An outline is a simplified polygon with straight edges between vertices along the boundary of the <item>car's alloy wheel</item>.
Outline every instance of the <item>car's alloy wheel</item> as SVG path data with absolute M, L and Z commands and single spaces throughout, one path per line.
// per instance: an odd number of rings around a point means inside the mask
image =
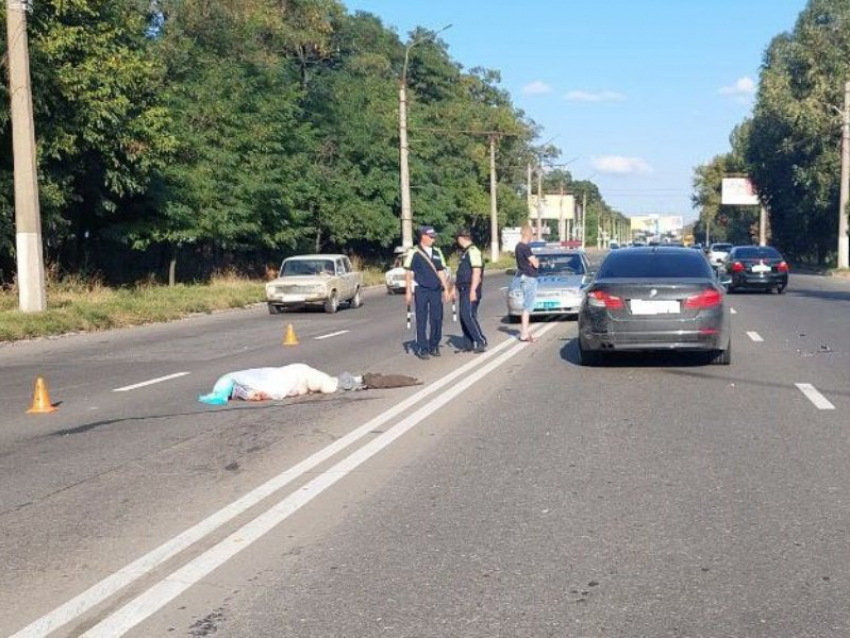
M 337 312 L 339 304 L 339 302 L 336 290 L 332 290 L 329 296 L 324 305 L 324 309 L 326 313 L 332 314 Z
M 362 304 L 361 293 L 359 286 L 349 303 L 349 307 L 353 309 L 359 308 Z
M 282 314 L 283 312 L 283 308 L 284 307 L 270 303 L 268 305 L 268 310 L 270 314 L 275 315 Z

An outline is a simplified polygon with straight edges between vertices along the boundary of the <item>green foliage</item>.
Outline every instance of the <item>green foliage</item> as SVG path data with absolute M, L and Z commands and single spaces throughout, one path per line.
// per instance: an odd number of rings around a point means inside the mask
M 525 197 L 526 164 L 556 158 L 557 148 L 533 146 L 540 129 L 513 105 L 497 71 L 483 68 L 463 69 L 449 54 L 446 44 L 423 29 L 415 29 L 404 41 L 372 14 L 348 14 L 340 0 L 41 0 L 35 3 L 29 26 L 43 226 L 49 258 L 64 271 L 100 270 L 108 280 L 128 281 L 142 274 L 131 269 L 175 267 L 185 281 L 227 263 L 256 268 L 296 251 L 340 250 L 376 261 L 400 241 L 398 90 L 406 50 L 413 223 L 433 223 L 448 237 L 459 225 L 470 226 L 479 242 L 490 243 L 490 138 L 495 139 L 499 224 L 519 225 L 527 216 Z M 4 84 L 0 124 L 0 283 L 12 281 L 14 241 L 11 147 L 7 91 Z M 616 217 L 591 183 L 583 183 L 597 217 Z
M 777 36 L 771 43 L 765 55 L 753 117 L 739 128 L 733 137 L 733 152 L 697 169 L 694 182 L 697 192 L 693 201 L 702 207 L 702 223 L 713 219 L 713 228 L 721 227 L 731 241 L 740 241 L 753 221 L 750 213 L 719 207 L 719 179 L 726 173 L 739 171 L 750 175 L 768 209 L 773 242 L 792 258 L 816 260 L 823 264 L 833 256 L 837 240 L 836 214 L 839 200 L 841 119 L 844 83 L 850 76 L 850 5 L 844 0 L 809 0 L 792 32 Z

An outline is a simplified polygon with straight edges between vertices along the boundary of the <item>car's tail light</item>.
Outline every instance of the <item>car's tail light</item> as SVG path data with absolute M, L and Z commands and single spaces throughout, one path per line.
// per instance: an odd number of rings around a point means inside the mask
M 587 298 L 590 305 L 595 307 L 611 309 L 622 309 L 626 306 L 621 298 L 600 290 L 589 292 Z
M 782 261 L 776 267 L 778 272 L 783 272 L 787 273 L 789 270 L 788 264 L 784 261 Z
M 683 306 L 688 309 L 707 309 L 719 306 L 722 302 L 722 296 L 716 289 L 708 289 L 699 294 L 688 298 L 687 298 Z
M 745 269 L 743 263 L 739 262 L 734 262 L 731 268 L 732 272 L 743 272 Z

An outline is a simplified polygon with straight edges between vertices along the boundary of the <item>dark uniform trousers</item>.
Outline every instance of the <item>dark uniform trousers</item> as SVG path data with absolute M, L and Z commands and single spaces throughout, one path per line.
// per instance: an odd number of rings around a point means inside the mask
M 477 297 L 475 302 L 471 302 L 469 298 L 471 284 L 467 283 L 458 283 L 456 286 L 457 290 L 462 331 L 465 338 L 472 343 L 472 347 L 479 346 L 487 346 L 487 340 L 479 323 L 478 316 L 478 309 L 482 294 L 483 285 L 479 285 L 477 291 Z
M 421 286 L 416 286 L 414 294 L 417 334 L 417 346 L 420 352 L 428 352 L 439 347 L 442 336 L 443 310 L 443 292 L 439 289 L 426 289 Z M 430 326 L 430 340 L 428 335 L 426 321 Z

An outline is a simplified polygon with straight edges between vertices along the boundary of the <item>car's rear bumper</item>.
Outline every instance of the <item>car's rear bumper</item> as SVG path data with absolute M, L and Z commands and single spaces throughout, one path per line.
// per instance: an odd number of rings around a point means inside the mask
M 712 334 L 706 334 L 699 332 L 680 332 L 676 333 L 664 332 L 616 333 L 582 333 L 581 338 L 583 348 L 587 350 L 614 351 L 711 351 L 726 349 L 729 338 L 722 337 L 720 333 Z
M 564 297 L 556 299 L 538 299 L 535 304 L 535 308 L 531 313 L 532 316 L 550 316 L 566 314 L 571 315 L 576 315 L 581 311 L 582 299 L 581 295 L 574 297 Z M 521 316 L 523 309 L 521 299 L 513 300 L 509 296 L 507 306 L 509 316 Z
M 787 286 L 788 281 L 788 277 L 787 273 L 770 273 L 763 275 L 745 273 L 743 274 L 735 274 L 730 278 L 729 285 L 735 288 L 771 288 L 777 286 Z
M 722 310 L 710 315 L 703 315 L 692 318 L 637 320 L 622 321 L 603 316 L 584 315 L 580 318 L 579 333 L 583 348 L 587 350 L 614 351 L 668 351 L 672 350 L 691 351 L 715 351 L 725 349 L 729 342 L 729 331 Z

